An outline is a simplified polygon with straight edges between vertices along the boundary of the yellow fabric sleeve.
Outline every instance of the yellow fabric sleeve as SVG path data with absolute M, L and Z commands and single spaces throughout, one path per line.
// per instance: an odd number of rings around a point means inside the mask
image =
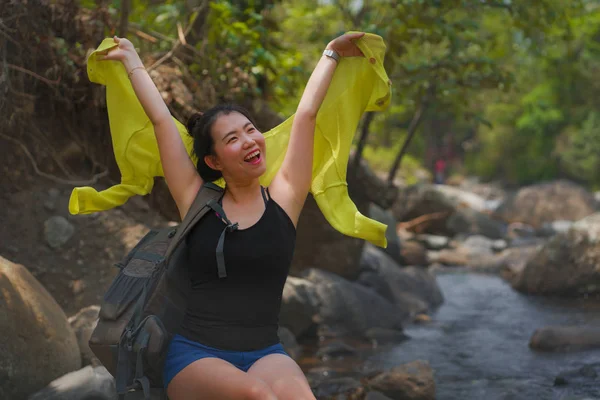
M 311 191 L 323 215 L 334 228 L 345 235 L 364 239 L 378 246 L 386 247 L 386 225 L 366 217 L 360 213 L 348 195 L 346 173 L 352 141 L 362 114 L 366 111 L 381 111 L 389 105 L 391 94 L 390 82 L 383 66 L 383 61 L 386 47 L 381 37 L 373 34 L 367 34 L 356 43 L 366 57 L 342 58 L 337 68 L 326 96 L 318 114 L 315 133 L 313 169 Z M 88 76 L 91 81 L 106 86 L 107 105 L 112 141 L 116 159 L 121 175 L 121 183 L 101 192 L 89 187 L 74 188 L 69 203 L 69 211 L 73 214 L 86 214 L 109 209 L 124 204 L 132 195 L 145 195 L 152 190 L 154 176 L 164 176 L 153 127 L 136 97 L 125 70 L 121 63 L 112 61 L 97 62 L 96 53 L 115 47 L 113 39 L 105 39 L 88 59 Z M 261 184 L 268 186 L 279 169 L 285 157 L 294 115 L 265 134 L 267 171 L 261 178 Z M 179 121 L 175 120 L 176 125 L 190 155 L 192 154 L 192 141 L 185 128 Z M 222 180 L 217 184 L 224 185 Z

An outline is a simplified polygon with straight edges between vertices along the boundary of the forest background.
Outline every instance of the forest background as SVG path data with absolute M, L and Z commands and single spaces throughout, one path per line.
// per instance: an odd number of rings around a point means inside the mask
M 165 98 L 175 116 L 184 121 L 190 113 L 224 101 L 240 102 L 258 113 L 273 113 L 282 118 L 292 115 L 312 69 L 327 42 L 347 30 L 360 30 L 382 35 L 388 47 L 385 63 L 394 91 L 392 104 L 386 112 L 365 115 L 354 140 L 360 156 L 391 181 L 400 176 L 408 184 L 423 178 L 419 171 L 433 169 L 436 159 L 444 159 L 455 176 L 474 175 L 508 185 L 519 185 L 557 178 L 569 178 L 592 188 L 600 188 L 600 83 L 596 78 L 600 70 L 600 3 L 592 0 L 341 0 L 254 0 L 246 1 L 166 0 L 65 0 L 57 2 L 79 6 L 77 23 L 94 34 L 83 35 L 56 28 L 56 14 L 52 18 L 54 26 L 38 27 L 29 34 L 31 40 L 58 49 L 63 58 L 30 70 L 22 70 L 32 49 L 10 46 L 15 29 L 9 27 L 19 16 L 20 3 L 7 1 L 5 25 L 0 28 L 0 40 L 17 53 L 7 55 L 9 80 L 0 85 L 17 96 L 0 99 L 0 112 L 11 117 L 3 122 L 5 133 L 30 121 L 27 104 L 33 84 L 38 97 L 50 93 L 54 100 L 63 96 L 74 110 L 93 104 L 86 92 L 72 83 L 87 80 L 81 67 L 89 53 L 103 37 L 116 34 L 128 37 L 135 43 L 150 69 L 165 75 L 164 66 L 172 66 L 192 96 L 179 95 L 172 85 Z M 98 172 L 103 161 L 89 149 L 89 137 L 76 132 L 84 156 L 89 156 L 91 172 Z M 50 161 L 44 164 L 69 176 L 79 176 L 65 164 L 52 166 Z M 39 157 L 46 157 L 49 148 L 41 142 Z M 54 153 L 65 152 L 53 139 Z M 16 75 L 23 81 L 23 91 L 18 88 Z M 35 148 L 29 151 L 37 159 Z
M 600 5 L 597 1 L 575 0 L 506 1 L 502 0 L 390 0 L 358 0 L 211 1 L 166 1 L 120 0 L 105 3 L 110 16 L 123 27 L 123 7 L 127 6 L 128 34 L 144 53 L 169 52 L 182 29 L 188 27 L 189 43 L 201 57 L 184 60 L 187 69 L 198 81 L 207 80 L 213 83 L 216 101 L 241 101 L 245 97 L 261 97 L 281 116 L 292 114 L 314 64 L 328 41 L 347 30 L 362 30 L 382 35 L 388 47 L 386 66 L 394 91 L 392 106 L 384 113 L 366 115 L 356 141 L 371 166 L 393 179 L 402 155 L 402 176 L 411 183 L 419 166 L 430 170 L 438 157 L 446 160 L 456 174 L 474 175 L 511 184 L 524 184 L 561 177 L 566 177 L 597 188 L 600 184 L 600 82 Z M 157 35 L 156 44 L 133 33 L 137 30 Z M 98 2 L 83 1 L 82 6 L 92 9 L 98 6 Z M 413 133 L 414 138 L 403 152 L 403 146 Z

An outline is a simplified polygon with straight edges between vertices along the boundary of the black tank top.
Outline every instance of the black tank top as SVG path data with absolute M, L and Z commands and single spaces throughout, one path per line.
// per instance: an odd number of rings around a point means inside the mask
M 213 212 L 208 214 L 191 230 L 186 239 L 192 290 L 185 317 L 179 332 L 182 336 L 208 346 L 225 350 L 250 351 L 264 348 L 279 343 L 278 330 L 278 320 L 283 289 L 289 270 L 295 245 L 296 230 L 287 213 L 270 197 L 265 197 L 265 210 L 261 218 L 251 227 L 226 233 L 224 245 L 224 257 L 227 274 L 226 278 L 219 278 L 216 255 L 217 242 L 226 224 Z

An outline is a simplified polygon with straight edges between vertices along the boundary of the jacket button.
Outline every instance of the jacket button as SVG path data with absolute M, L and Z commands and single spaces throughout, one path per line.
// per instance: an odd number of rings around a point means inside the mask
M 376 103 L 377 106 L 381 106 L 385 103 L 384 102 L 381 98 L 380 100 L 377 100 Z
M 376 59 L 372 57 L 370 59 L 370 63 L 373 64 L 375 64 L 376 63 Z

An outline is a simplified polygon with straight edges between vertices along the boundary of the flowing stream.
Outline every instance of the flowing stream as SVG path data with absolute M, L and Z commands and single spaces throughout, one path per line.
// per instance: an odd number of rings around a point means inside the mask
M 551 325 L 585 325 L 600 326 L 600 305 L 579 301 L 550 299 L 523 295 L 515 291 L 500 277 L 468 273 L 451 273 L 438 275 L 438 282 L 444 294 L 445 302 L 432 317 L 432 322 L 427 325 L 407 327 L 406 332 L 412 339 L 370 356 L 367 360 L 367 366 L 388 367 L 418 359 L 428 360 L 435 372 L 437 399 L 483 399 L 487 400 L 504 399 L 600 399 L 600 378 L 575 379 L 565 386 L 554 386 L 555 378 L 562 373 L 579 369 L 587 365 L 600 372 L 600 350 L 591 350 L 568 353 L 542 353 L 533 351 L 528 346 L 529 340 L 535 329 Z
M 500 277 L 466 272 L 444 272 L 436 276 L 446 301 L 432 316 L 432 321 L 426 324 L 407 326 L 404 330 L 411 338 L 399 344 L 360 350 L 358 360 L 345 359 L 346 375 L 386 369 L 415 360 L 427 360 L 434 371 L 437 400 L 521 400 L 554 399 L 567 400 L 600 399 L 600 349 L 565 353 L 542 353 L 531 350 L 528 346 L 530 337 L 537 328 L 553 325 L 579 325 L 600 326 L 600 306 L 598 302 L 543 298 L 524 295 L 515 291 Z M 555 385 L 555 378 L 561 374 L 582 369 L 587 372 L 568 379 L 567 385 Z M 330 365 L 332 377 L 343 371 L 334 367 L 335 363 Z

